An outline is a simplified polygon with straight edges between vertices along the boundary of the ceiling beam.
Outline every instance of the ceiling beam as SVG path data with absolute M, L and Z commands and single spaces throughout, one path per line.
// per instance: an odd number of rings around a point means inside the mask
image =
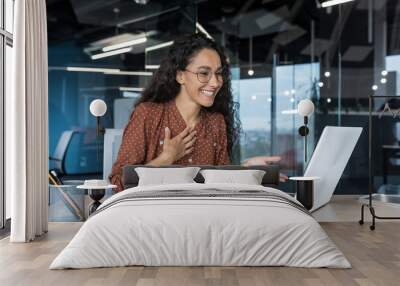
M 294 5 L 293 5 L 288 18 L 289 21 L 287 21 L 291 24 L 301 9 L 303 5 L 304 0 L 297 0 L 299 1 L 295 1 Z M 268 62 L 273 56 L 273 54 L 275 54 L 279 47 L 280 46 L 278 42 L 274 41 L 273 42 L 267 54 L 266 61 Z M 286 21 L 281 24 L 281 25 L 285 25 Z
M 331 64 L 334 58 L 335 54 L 339 47 L 341 35 L 346 23 L 349 18 L 354 6 L 356 2 L 350 2 L 345 5 L 341 5 L 337 7 L 339 10 L 340 16 L 336 22 L 330 38 L 330 44 L 327 50 L 327 60 L 329 65 Z
M 245 1 L 245 2 L 239 10 L 234 17 L 234 18 L 231 23 L 236 26 L 244 15 L 248 10 L 250 7 L 255 1 L 256 0 L 248 0 L 250 1 Z

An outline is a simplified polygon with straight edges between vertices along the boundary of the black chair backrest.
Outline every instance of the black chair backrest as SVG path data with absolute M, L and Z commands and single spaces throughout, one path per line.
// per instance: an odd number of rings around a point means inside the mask
M 217 166 L 203 165 L 193 165 L 189 166 L 175 165 L 162 166 L 162 168 L 166 168 L 193 167 L 200 167 L 202 170 L 207 169 L 232 170 L 262 170 L 266 172 L 262 180 L 262 186 L 277 187 L 279 183 L 279 165 L 270 165 L 250 166 L 246 167 L 238 165 L 221 165 Z M 139 179 L 138 175 L 135 170 L 135 168 L 140 167 L 144 167 L 155 168 L 147 165 L 128 165 L 123 168 L 123 174 L 122 178 L 124 189 L 135 187 L 138 185 Z M 199 172 L 195 178 L 195 182 L 200 183 L 204 183 L 204 178 Z
M 49 157 L 50 161 L 50 164 L 49 169 L 54 169 L 59 173 L 62 175 L 66 173 L 65 166 L 65 159 L 67 151 L 68 148 L 71 142 L 73 135 L 78 132 L 74 130 L 65 130 L 61 135 L 58 142 L 55 150 L 53 154 Z

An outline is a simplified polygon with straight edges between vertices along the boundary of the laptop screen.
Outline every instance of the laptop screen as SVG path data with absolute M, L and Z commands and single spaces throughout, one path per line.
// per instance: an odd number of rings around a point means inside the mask
M 318 180 L 314 181 L 314 203 L 311 212 L 321 207 L 329 202 L 340 179 L 351 155 L 360 136 L 362 131 L 362 127 L 340 127 L 326 126 L 323 131 L 305 172 L 304 176 L 316 176 L 321 178 Z

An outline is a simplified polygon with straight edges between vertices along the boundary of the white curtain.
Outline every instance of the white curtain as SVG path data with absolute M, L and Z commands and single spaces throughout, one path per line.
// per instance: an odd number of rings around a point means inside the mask
M 11 97 L 6 98 L 6 187 L 11 189 L 11 231 L 10 242 L 28 242 L 48 231 L 48 193 L 47 189 L 48 181 L 47 175 L 48 167 L 48 90 L 47 35 L 46 12 L 45 0 L 16 0 L 15 4 L 13 54 L 14 65 L 13 76 L 13 92 Z

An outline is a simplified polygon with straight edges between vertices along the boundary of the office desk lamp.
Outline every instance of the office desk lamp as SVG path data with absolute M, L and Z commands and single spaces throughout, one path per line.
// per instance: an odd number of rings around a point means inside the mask
M 309 133 L 308 122 L 308 118 L 314 111 L 314 105 L 312 101 L 308 99 L 302 99 L 298 104 L 298 114 L 304 118 L 304 125 L 299 128 L 298 131 L 301 136 L 304 137 L 304 163 L 307 163 L 307 136 Z
M 100 125 L 100 117 L 101 117 L 105 114 L 107 110 L 107 106 L 105 102 L 103 100 L 99 99 L 94 99 L 90 104 L 89 108 L 92 115 L 96 117 L 96 136 L 98 144 L 97 145 L 97 158 L 99 161 L 99 154 L 100 150 L 99 146 L 100 142 L 99 141 L 99 137 L 105 133 L 105 129 Z

